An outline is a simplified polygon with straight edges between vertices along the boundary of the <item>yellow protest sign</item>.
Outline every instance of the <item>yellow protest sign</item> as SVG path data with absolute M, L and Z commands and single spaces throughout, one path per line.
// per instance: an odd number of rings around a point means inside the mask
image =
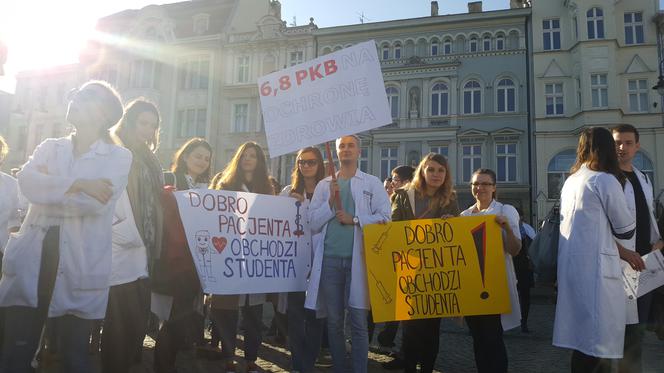
M 478 216 L 444 219 L 428 219 L 394 222 L 386 224 L 367 225 L 364 229 L 364 240 L 369 289 L 374 322 L 442 317 L 507 313 L 511 311 L 507 281 L 501 230 L 495 219 L 495 215 Z

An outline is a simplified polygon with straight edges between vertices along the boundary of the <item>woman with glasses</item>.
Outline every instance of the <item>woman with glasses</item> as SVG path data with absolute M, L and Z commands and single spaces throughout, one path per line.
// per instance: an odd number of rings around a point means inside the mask
M 623 189 L 626 178 L 619 166 L 613 136 L 606 128 L 595 127 L 583 130 L 578 144 L 576 162 L 572 167 L 561 191 L 560 220 L 560 233 L 558 259 L 558 293 L 553 335 L 554 346 L 572 349 L 571 372 L 576 373 L 586 372 L 599 373 L 611 372 L 611 359 L 622 358 L 627 310 L 626 295 L 623 284 L 618 245 L 634 251 L 635 217 L 629 211 Z
M 392 198 L 392 221 L 399 221 L 419 219 L 446 218 L 459 215 L 459 209 L 447 160 L 444 156 L 434 153 L 430 153 L 422 159 L 414 173 L 414 177 L 411 183 L 400 189 L 396 189 Z M 439 347 L 440 318 L 431 318 L 402 321 L 403 335 L 403 341 L 402 348 L 405 373 L 415 373 L 419 362 L 421 373 L 432 372 Z
M 31 362 L 39 344 L 44 324 L 49 317 L 58 331 L 58 351 L 62 359 L 61 371 L 69 373 L 85 373 L 94 371 L 88 348 L 93 321 L 105 318 L 111 270 L 112 226 L 116 202 L 126 187 L 132 159 L 131 151 L 113 143 L 108 130 L 122 118 L 123 108 L 120 96 L 107 82 L 90 81 L 72 94 L 67 113 L 67 121 L 75 127 L 75 133 L 66 137 L 46 140 L 39 145 L 17 176 L 21 192 L 31 204 L 24 222 L 19 232 L 11 237 L 5 249 L 0 287 L 0 307 L 6 307 L 6 322 L 1 372 L 33 372 Z
M 305 302 L 306 292 L 292 292 L 287 294 L 288 337 L 292 360 L 292 371 L 307 373 L 314 371 L 314 365 L 320 349 L 323 331 L 324 319 L 318 319 L 313 307 L 305 308 Z M 316 186 L 325 176 L 325 171 L 323 158 L 319 149 L 314 147 L 307 147 L 298 152 L 291 177 L 292 184 L 285 187 L 280 195 L 293 197 L 302 202 L 311 200 Z M 320 239 L 317 235 L 313 235 L 312 240 Z M 308 216 L 303 211 L 302 216 Z M 316 247 L 315 243 L 312 247 Z
M 510 330 L 520 325 L 521 316 L 516 285 L 516 278 L 512 257 L 517 255 L 521 248 L 521 239 L 519 225 L 519 214 L 513 206 L 501 203 L 496 200 L 496 173 L 489 169 L 477 169 L 471 177 L 471 191 L 476 203 L 461 213 L 461 216 L 488 215 L 496 215 L 495 219 L 502 229 L 503 247 L 500 248 L 504 253 L 511 307 L 512 311 L 508 314 L 466 316 L 465 320 L 473 338 L 473 344 L 476 366 L 479 373 L 507 373 L 508 361 L 507 354 L 503 338 L 503 331 Z

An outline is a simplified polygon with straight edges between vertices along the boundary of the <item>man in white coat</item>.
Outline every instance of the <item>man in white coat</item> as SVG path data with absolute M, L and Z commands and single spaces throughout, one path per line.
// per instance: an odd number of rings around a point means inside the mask
M 380 179 L 359 170 L 360 142 L 357 136 L 346 136 L 336 140 L 336 147 L 341 168 L 335 177 L 327 177 L 317 185 L 309 208 L 310 227 L 314 233 L 321 232 L 321 239 L 315 249 L 314 262 L 307 298 L 322 297 L 322 302 L 317 302 L 313 299 L 307 299 L 307 304 L 324 304 L 327 317 L 329 342 L 335 373 L 347 372 L 347 361 L 344 333 L 344 317 L 347 310 L 350 316 L 352 348 L 352 372 L 363 373 L 367 371 L 368 349 L 367 313 L 370 308 L 365 261 L 362 229 L 365 225 L 389 221 L 391 213 L 390 201 Z
M 654 214 L 653 199 L 653 187 L 648 177 L 633 165 L 633 161 L 636 154 L 640 149 L 639 134 L 636 128 L 628 124 L 624 124 L 613 128 L 612 132 L 615 142 L 620 167 L 628 180 L 625 186 L 624 190 L 628 207 L 636 221 L 635 250 L 630 250 L 619 246 L 620 256 L 623 260 L 623 265 L 628 265 L 638 271 L 645 269 L 645 265 L 641 257 L 654 250 L 661 249 L 664 244 L 661 240 Z M 653 292 L 634 299 L 627 298 L 627 320 L 623 358 L 620 363 L 619 373 L 642 373 L 641 357 L 642 353 L 642 342 L 650 311 Z

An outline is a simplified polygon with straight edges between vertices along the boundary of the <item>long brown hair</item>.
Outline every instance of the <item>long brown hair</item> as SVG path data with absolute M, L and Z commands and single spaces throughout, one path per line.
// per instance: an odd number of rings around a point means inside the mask
M 303 154 L 308 153 L 313 153 L 316 158 L 317 164 L 317 171 L 315 177 L 316 184 L 325 177 L 325 170 L 324 163 L 321 151 L 315 147 L 307 147 L 300 150 L 297 154 L 291 176 L 292 189 L 290 190 L 293 192 L 304 195 L 304 187 L 305 189 L 304 177 L 301 172 L 298 165 L 298 161 Z
M 442 208 L 448 205 L 452 200 L 456 199 L 456 192 L 453 185 L 451 173 L 447 159 L 442 155 L 435 153 L 429 153 L 422 159 L 415 170 L 413 179 L 410 183 L 408 187 L 414 189 L 419 196 L 426 196 L 426 189 L 427 187 L 424 175 L 425 170 L 424 169 L 426 162 L 433 161 L 445 167 L 446 171 L 444 182 L 435 192 L 430 201 L 429 207 L 434 208 L 437 206 Z
M 174 156 L 171 171 L 174 173 L 178 183 L 184 182 L 184 176 L 187 172 L 186 159 L 197 147 L 202 147 L 209 151 L 211 160 L 213 152 L 211 145 L 205 140 L 202 138 L 196 137 L 189 140 L 178 149 Z M 208 169 L 196 178 L 195 183 L 210 183 L 210 177 L 211 165 Z M 178 184 L 182 186 L 187 184 Z
M 626 177 L 620 169 L 616 151 L 615 142 L 611 133 L 608 129 L 601 127 L 591 127 L 583 130 L 578 144 L 576 162 L 570 170 L 571 175 L 576 172 L 585 164 L 590 170 L 609 173 L 613 175 L 624 185 Z
M 148 140 L 147 145 L 152 152 L 155 152 L 159 143 L 159 134 L 160 116 L 159 111 L 155 104 L 144 98 L 137 98 L 129 103 L 126 107 L 121 121 L 114 127 L 114 133 L 121 139 L 123 143 L 131 147 L 135 141 L 134 141 L 132 133 L 136 129 L 138 116 L 143 113 L 148 112 L 154 114 L 157 119 L 157 127 L 154 132 L 152 138 Z
M 244 174 L 240 168 L 241 157 L 247 149 L 252 148 L 256 151 L 257 159 L 256 169 L 254 170 L 250 188 L 252 193 L 274 195 L 274 190 L 269 180 L 265 155 L 260 145 L 254 142 L 246 142 L 239 147 L 232 159 L 224 169 L 219 177 L 215 176 L 214 178 L 216 182 L 210 186 L 213 189 L 219 189 L 237 191 L 241 191 L 243 184 L 246 185 L 248 183 L 244 179 Z

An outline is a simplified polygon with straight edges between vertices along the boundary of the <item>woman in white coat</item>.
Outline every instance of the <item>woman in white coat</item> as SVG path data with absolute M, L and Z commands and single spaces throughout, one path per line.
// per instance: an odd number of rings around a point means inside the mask
M 107 304 L 111 266 L 111 242 L 112 222 L 116 201 L 126 187 L 132 156 L 128 150 L 112 144 L 108 129 L 119 121 L 123 113 L 120 97 L 107 83 L 94 81 L 85 84 L 72 95 L 66 119 L 77 129 L 74 135 L 57 139 L 48 139 L 39 145 L 17 176 L 20 190 L 30 203 L 30 208 L 20 231 L 11 237 L 5 250 L 0 283 L 0 306 L 7 307 L 1 372 L 32 372 L 30 364 L 37 347 L 46 318 L 52 318 L 59 335 L 59 350 L 62 360 L 62 371 L 70 373 L 83 373 L 93 371 L 88 351 L 89 337 L 93 321 L 104 318 Z
M 284 302 L 288 319 L 288 340 L 292 358 L 292 371 L 304 373 L 314 372 L 314 365 L 320 349 L 323 333 L 324 319 L 318 318 L 315 311 L 305 308 L 305 300 L 306 292 L 287 292 L 287 301 L 283 301 L 282 293 L 280 296 L 280 307 Z M 306 200 L 311 201 L 316 186 L 325 176 L 325 172 L 322 154 L 318 148 L 308 147 L 300 150 L 297 155 L 291 178 L 292 184 L 285 187 L 280 195 L 293 197 L 302 203 Z M 314 234 L 311 241 L 316 242 L 321 239 L 320 234 Z M 306 218 L 307 214 L 303 213 L 301 217 Z
M 476 201 L 474 205 L 462 212 L 460 216 L 468 216 L 492 214 L 496 216 L 496 222 L 502 227 L 503 247 L 506 269 L 509 290 L 511 309 L 509 314 L 466 316 L 465 320 L 473 338 L 473 345 L 476 365 L 479 373 L 507 373 L 508 359 L 503 337 L 503 331 L 512 329 L 520 325 L 521 318 L 516 279 L 512 258 L 518 254 L 521 248 L 521 238 L 519 226 L 519 214 L 513 206 L 496 201 L 496 175 L 494 171 L 489 169 L 477 169 L 471 177 L 471 192 Z
M 622 358 L 626 315 L 626 304 L 617 242 L 628 249 L 634 247 L 635 218 L 628 210 L 623 189 L 625 178 L 619 168 L 613 137 L 607 129 L 596 127 L 583 130 L 577 149 L 577 159 L 561 191 L 561 216 L 558 261 L 558 295 L 552 343 L 556 346 L 573 349 L 571 361 L 571 373 L 591 373 L 610 372 L 610 359 Z

